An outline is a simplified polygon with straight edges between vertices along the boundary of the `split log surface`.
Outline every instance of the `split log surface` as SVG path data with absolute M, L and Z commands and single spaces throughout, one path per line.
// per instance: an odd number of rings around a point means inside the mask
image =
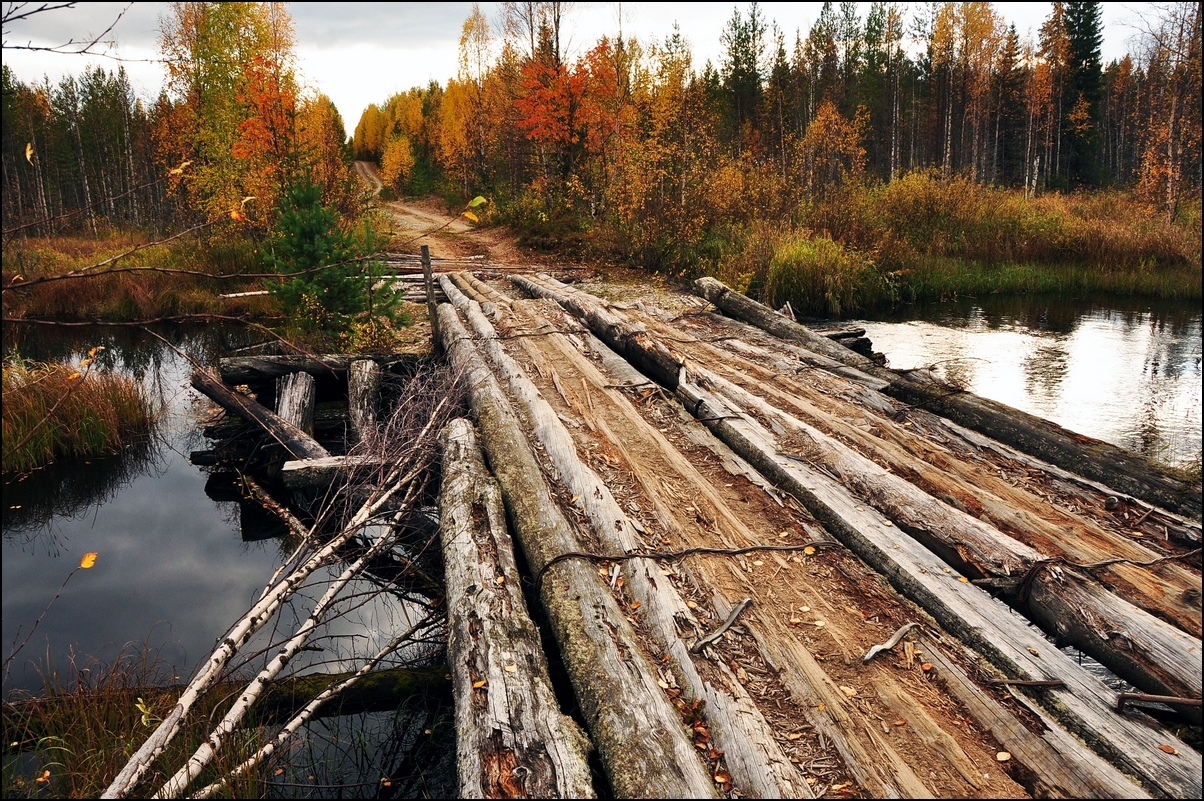
M 571 718 L 561 713 L 552 686 L 539 634 L 526 610 L 499 488 L 485 469 L 470 422 L 457 418 L 440 434 L 443 446 L 443 482 L 440 494 L 440 534 L 444 558 L 449 620 L 448 656 L 454 688 L 460 797 L 467 798 L 567 798 L 595 796 L 587 762 L 589 742 Z
M 679 716 L 657 684 L 658 677 L 642 653 L 634 632 L 592 565 L 575 559 L 553 565 L 543 577 L 539 593 L 589 730 L 616 795 L 623 797 L 716 797 L 714 783 L 686 735 Z M 482 443 L 500 487 L 515 534 L 533 571 L 538 572 L 559 554 L 584 549 L 551 494 L 512 407 L 450 304 L 438 306 L 444 347 L 452 365 L 465 376 Z
M 348 373 L 348 408 L 353 430 L 357 438 L 362 441 L 374 437 L 376 427 L 381 379 L 380 366 L 372 359 L 357 359 L 351 362 Z
M 813 333 L 809 329 L 736 292 L 710 277 L 695 281 L 696 292 L 728 314 L 785 339 L 796 341 L 815 351 L 890 382 L 884 392 L 906 403 L 920 406 L 1023 451 L 1147 501 L 1199 519 L 1201 514 L 1201 488 L 1142 456 L 1095 439 L 1071 432 L 1053 423 L 992 400 L 961 391 L 917 370 L 905 377 L 872 364 L 868 359 Z
M 262 405 L 242 394 L 231 389 L 205 371 L 196 369 L 191 376 L 192 386 L 231 413 L 257 424 L 279 442 L 297 459 L 317 459 L 331 456 L 329 452 L 298 427 L 280 417 Z
M 294 372 L 277 380 L 277 414 L 282 418 L 312 437 L 314 432 L 314 418 L 316 399 L 316 381 L 312 375 L 304 372 Z
M 759 797 L 814 797 L 797 768 L 782 753 L 767 722 L 738 681 L 729 681 L 730 691 L 703 680 L 677 631 L 678 621 L 690 621 L 696 630 L 701 626 L 676 590 L 663 578 L 659 564 L 649 559 L 629 560 L 623 568 L 626 580 L 625 588 L 639 604 L 643 621 L 692 698 L 706 700 L 705 714 L 717 747 L 724 751 L 727 765 L 739 791 Z M 440 281 L 451 302 L 466 315 L 493 369 L 505 380 L 535 435 L 553 463 L 564 485 L 578 498 L 606 552 L 621 554 L 645 547 L 629 519 L 599 476 L 579 458 L 572 437 L 521 367 L 501 349 L 494 330 L 475 301 L 471 301 L 445 276 Z M 579 368 L 587 367 L 583 360 L 575 360 Z
M 951 581 L 943 561 L 879 516 L 864 509 L 838 481 L 778 452 L 776 438 L 761 425 L 702 388 L 682 380 L 684 373 L 673 380 L 684 406 L 728 445 L 774 483 L 797 497 L 827 528 L 900 590 L 1010 676 L 1044 678 L 1050 674 L 1067 682 L 1074 692 L 1052 691 L 1051 712 L 1105 756 L 1163 792 L 1197 792 L 1202 781 L 1198 766 L 1158 758 L 1154 732 L 1130 721 L 1119 721 L 1111 709 L 1111 691 L 1017 620 L 1004 613 L 998 603 L 974 586 Z M 554 289 L 517 276 L 511 278 L 522 287 L 536 287 L 539 295 L 559 300 L 565 308 L 577 313 L 590 307 L 579 296 L 568 302 Z M 599 315 L 581 315 L 594 333 L 615 348 L 616 333 L 631 327 L 613 315 L 608 325 L 593 324 Z M 631 336 L 619 340 L 631 348 Z M 656 340 L 643 329 L 641 336 Z

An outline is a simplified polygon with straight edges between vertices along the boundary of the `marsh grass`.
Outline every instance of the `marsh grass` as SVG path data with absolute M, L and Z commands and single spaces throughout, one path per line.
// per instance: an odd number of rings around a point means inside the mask
M 65 666 L 47 663 L 42 674 L 43 686 L 39 694 L 14 694 L 4 702 L 4 735 L 3 792 L 5 798 L 97 798 L 173 705 L 179 690 L 169 687 L 178 677 L 145 646 L 124 654 L 108 664 L 89 659 L 78 665 L 73 655 Z M 193 715 L 157 765 L 182 764 L 209 729 L 208 714 Z M 224 774 L 260 746 L 264 731 L 256 727 L 241 731 L 232 748 L 219 752 L 219 763 L 210 768 L 212 775 Z M 261 797 L 271 764 L 236 778 L 228 790 L 233 797 Z M 205 710 L 220 718 L 233 699 L 211 698 Z M 153 792 L 168 776 L 153 769 L 142 787 Z
M 13 358 L 3 364 L 3 471 L 7 473 L 27 471 L 65 457 L 86 457 L 117 452 L 132 441 L 149 433 L 153 423 L 153 409 L 140 384 L 130 377 L 86 368 L 82 371 L 67 363 L 36 363 Z
M 275 302 L 264 296 L 228 299 L 219 295 L 261 288 L 258 279 L 215 280 L 200 276 L 155 272 L 132 272 L 80 279 L 64 280 L 4 291 L 4 316 L 84 320 L 92 319 L 114 321 L 145 320 L 185 314 L 218 314 L 262 317 L 278 315 Z M 6 286 L 19 275 L 27 279 L 43 276 L 53 276 L 88 267 L 149 242 L 145 235 L 116 234 L 102 238 L 68 237 L 20 240 L 10 243 L 3 253 L 3 281 Z M 249 239 L 215 237 L 211 240 L 181 241 L 147 247 L 121 259 L 118 267 L 154 267 L 195 270 L 215 275 L 260 271 L 254 242 Z
M 893 298 L 893 289 L 889 277 L 881 273 L 871 260 L 844 247 L 826 236 L 812 237 L 789 235 L 779 240 L 774 248 L 764 287 L 764 295 L 770 304 L 777 307 L 789 301 L 796 312 L 809 315 L 834 317 L 863 310 Z

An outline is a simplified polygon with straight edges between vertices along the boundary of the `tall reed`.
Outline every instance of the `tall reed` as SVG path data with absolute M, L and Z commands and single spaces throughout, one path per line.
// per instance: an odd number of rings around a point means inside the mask
M 118 451 L 133 438 L 147 434 L 152 426 L 153 409 L 140 384 L 128 377 L 94 370 L 81 370 L 65 363 L 36 363 L 13 358 L 3 364 L 3 472 L 27 471 L 63 457 L 99 455 Z

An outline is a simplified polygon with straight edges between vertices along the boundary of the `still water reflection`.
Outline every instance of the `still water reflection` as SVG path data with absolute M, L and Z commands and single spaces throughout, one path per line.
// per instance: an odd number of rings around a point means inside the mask
M 187 387 L 188 363 L 161 342 L 128 332 L 97 329 L 68 336 L 46 336 L 5 343 L 7 350 L 31 359 L 82 358 L 87 348 L 103 343 L 102 366 L 127 372 L 145 383 L 162 410 L 153 437 L 114 457 L 61 463 L 5 483 L 3 493 L 3 637 L 5 655 L 24 638 L 85 552 L 98 552 L 96 566 L 73 576 L 5 677 L 4 689 L 41 687 L 39 672 L 51 663 L 62 666 L 71 653 L 111 661 L 122 649 L 138 651 L 144 642 L 156 650 L 164 670 L 184 676 L 232 621 L 248 607 L 279 560 L 277 541 L 244 544 L 239 532 L 236 503 L 217 503 L 204 495 L 206 476 L 186 460 L 189 449 L 197 446 L 195 396 Z M 176 329 L 162 332 L 176 345 L 202 360 L 237 344 L 241 333 L 212 328 L 187 331 Z
M 1186 465 L 1199 460 L 1201 451 L 1201 313 L 1199 302 L 1155 303 L 1119 299 L 1019 298 L 969 298 L 902 309 L 889 321 L 857 321 L 866 328 L 875 349 L 887 355 L 890 367 L 902 369 L 936 365 L 936 371 L 966 389 L 1053 421 L 1073 431 L 1093 436 L 1170 464 Z

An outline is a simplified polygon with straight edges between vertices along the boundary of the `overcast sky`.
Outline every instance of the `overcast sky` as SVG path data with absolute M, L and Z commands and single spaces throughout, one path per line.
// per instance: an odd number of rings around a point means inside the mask
M 456 74 L 459 33 L 472 3 L 289 3 L 294 22 L 300 70 L 305 86 L 332 97 L 350 134 L 367 104 L 382 102 L 394 93 L 435 80 L 442 83 Z M 573 3 L 565 20 L 571 56 L 603 36 L 618 34 L 622 9 L 622 33 L 648 42 L 664 40 L 676 22 L 691 45 L 696 67 L 700 68 L 708 58 L 718 64 L 721 59 L 720 33 L 736 6 L 724 3 Z M 5 27 L 3 59 L 23 82 L 35 82 L 45 75 L 53 81 L 84 68 L 85 57 L 15 50 L 13 45 L 55 45 L 99 35 L 127 4 L 97 2 L 41 14 Z M 133 3 L 108 38 L 116 39 L 111 52 L 121 57 L 137 93 L 146 99 L 157 96 L 163 83 L 163 70 L 156 61 L 159 17 L 170 12 L 166 3 Z M 1104 3 L 1104 63 L 1129 52 L 1142 4 Z M 761 3 L 765 19 L 777 22 L 792 47 L 796 29 L 804 36 L 819 14 L 821 3 Z M 1000 2 L 994 6 L 1023 36 L 1036 32 L 1049 10 L 1049 3 Z M 497 18 L 499 3 L 480 4 L 491 21 Z M 119 64 L 110 58 L 90 59 L 111 69 Z M 870 3 L 859 3 L 863 18 Z

